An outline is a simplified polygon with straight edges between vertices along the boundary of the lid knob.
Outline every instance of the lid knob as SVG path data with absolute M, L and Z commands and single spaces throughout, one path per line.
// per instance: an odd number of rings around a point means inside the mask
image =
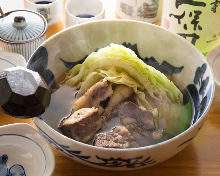
M 26 27 L 27 23 L 26 22 L 25 17 L 21 16 L 16 16 L 14 19 L 13 27 L 14 26 L 16 28 L 22 28 Z
M 0 16 L 4 16 L 4 14 L 0 6 Z

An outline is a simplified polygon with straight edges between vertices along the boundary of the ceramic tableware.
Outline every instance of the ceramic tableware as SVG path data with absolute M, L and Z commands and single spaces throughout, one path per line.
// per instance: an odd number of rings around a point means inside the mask
M 161 16 L 162 8 L 162 0 L 117 0 L 116 3 L 116 11 L 117 15 L 121 18 L 128 19 L 139 20 L 152 23 L 157 21 L 160 20 Z
M 48 25 L 49 26 L 53 24 L 54 24 L 62 19 L 63 1 L 63 0 L 28 0 L 24 0 L 24 7 L 27 9 L 35 11 L 39 13 L 44 16 L 47 21 Z
M 66 27 L 67 27 L 85 22 L 90 21 L 103 19 L 105 14 L 105 12 L 103 4 L 101 0 L 67 0 L 65 7 L 66 21 Z
M 196 136 L 206 120 L 206 116 L 211 105 L 214 93 L 214 82 L 211 70 L 204 56 L 189 42 L 181 37 L 158 26 L 142 22 L 126 20 L 103 20 L 77 25 L 60 32 L 51 37 L 42 45 L 38 48 L 29 61 L 27 67 L 40 73 L 52 90 L 57 87 L 57 80 L 63 73 L 77 64 L 82 63 L 86 56 L 99 48 L 103 48 L 111 43 L 122 44 L 130 48 L 146 63 L 158 69 L 172 78 L 177 85 L 179 85 L 181 90 L 188 91 L 191 97 L 193 104 L 193 109 L 192 124 L 187 130 L 173 138 L 157 144 L 138 148 L 124 149 L 114 149 L 97 147 L 79 142 L 62 135 L 58 128 L 59 123 L 68 113 L 68 108 L 72 108 L 65 103 L 72 97 L 68 94 L 58 99 L 58 106 L 54 105 L 49 106 L 48 110 L 38 118 L 34 118 L 34 122 L 39 130 L 48 140 L 54 146 L 69 157 L 81 163 L 97 168 L 113 170 L 131 170 L 155 165 L 170 158 L 185 148 Z M 60 93 L 59 89 L 51 95 L 55 97 Z
M 26 62 L 25 58 L 21 55 L 16 53 L 12 53 L 4 51 L 0 51 L 0 72 L 7 68 L 18 66 L 26 67 Z
M 12 176 L 10 175 L 17 176 L 50 176 L 54 170 L 55 162 L 53 153 L 48 144 L 45 140 L 34 128 L 27 124 L 13 124 L 0 127 L 0 174 L 2 176 Z
M 0 16 L 0 49 L 6 51 L 11 52 L 18 53 L 24 56 L 27 61 L 31 55 L 37 48 L 46 38 L 45 34 L 47 29 L 47 23 L 44 17 L 41 15 L 35 12 L 26 10 L 14 10 L 16 11 L 7 12 L 6 14 L 2 14 L 2 16 Z

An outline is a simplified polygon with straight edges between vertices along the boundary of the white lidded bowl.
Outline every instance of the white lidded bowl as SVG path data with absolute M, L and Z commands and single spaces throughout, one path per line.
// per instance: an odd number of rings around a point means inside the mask
M 94 167 L 112 170 L 126 170 L 137 169 L 154 165 L 170 158 L 179 152 L 187 146 L 197 134 L 201 128 L 206 118 L 207 113 L 212 101 L 214 93 L 214 84 L 212 72 L 203 55 L 191 44 L 186 40 L 179 36 L 155 25 L 129 20 L 105 20 L 82 24 L 72 27 L 60 32 L 43 43 L 32 56 L 28 64 L 28 68 L 39 72 L 49 85 L 52 90 L 56 83 L 56 79 L 65 71 L 77 64 L 82 62 L 87 55 L 99 48 L 103 48 L 111 43 L 122 44 L 134 50 L 143 61 L 157 68 L 172 77 L 182 90 L 188 90 L 191 95 L 193 103 L 194 114 L 192 118 L 192 125 L 187 130 L 175 137 L 166 141 L 157 144 L 144 147 L 128 149 L 111 149 L 97 147 L 82 143 L 69 138 L 61 134 L 57 127 L 60 121 L 63 117 L 56 114 L 60 113 L 59 108 L 53 112 L 45 119 L 41 115 L 41 118 L 34 118 L 34 122 L 39 130 L 48 140 L 52 144 L 59 150 L 71 158 L 81 163 Z M 69 96 L 65 96 L 59 100 L 59 106 L 66 106 L 65 101 Z
M 0 50 L 6 51 L 9 52 L 21 54 L 27 61 L 33 53 L 38 47 L 41 44 L 46 40 L 47 22 L 45 18 L 40 14 L 36 12 L 27 10 L 14 10 L 1 15 L 0 18 Z
M 48 143 L 34 128 L 27 124 L 12 124 L 10 125 L 0 126 L 0 175 L 3 176 L 15 175 L 24 176 L 50 176 L 54 170 L 55 164 L 55 160 L 54 155 Z

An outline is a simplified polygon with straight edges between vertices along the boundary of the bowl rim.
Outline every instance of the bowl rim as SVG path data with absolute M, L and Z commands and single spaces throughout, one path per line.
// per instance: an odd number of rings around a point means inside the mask
M 215 86 L 212 71 L 207 61 L 200 51 L 192 44 L 187 40 L 180 36 L 175 33 L 171 32 L 168 30 L 160 26 L 142 21 L 133 20 L 127 19 L 105 19 L 101 20 L 95 21 L 90 21 L 72 26 L 69 27 L 61 31 L 50 37 L 39 46 L 35 51 L 30 58 L 35 54 L 38 50 L 39 47 L 44 46 L 51 41 L 51 40 L 56 38 L 63 33 L 70 31 L 76 28 L 80 28 L 81 26 L 85 26 L 90 24 L 99 23 L 119 22 L 120 23 L 122 22 L 133 23 L 133 25 L 137 24 L 141 24 L 146 25 L 165 31 L 171 35 L 172 36 L 185 43 L 185 45 L 189 47 L 194 48 L 194 50 L 197 54 L 203 61 L 203 62 L 207 64 L 207 68 L 209 69 L 211 74 L 209 75 L 212 87 L 211 94 L 210 98 L 207 105 L 203 112 L 200 116 L 198 120 L 187 129 L 181 133 L 174 137 L 156 144 L 141 147 L 133 148 L 122 149 L 110 148 L 99 147 L 88 144 L 83 143 L 67 137 L 60 132 L 59 132 L 54 129 L 41 119 L 37 117 L 36 117 L 32 119 L 35 125 L 42 130 L 39 126 L 39 121 L 43 121 L 42 122 L 46 128 L 47 127 L 50 131 L 71 142 L 73 142 L 83 146 L 92 148 L 97 150 L 110 151 L 124 152 L 125 151 L 133 151 L 149 149 L 159 147 L 163 145 L 165 145 L 174 141 L 181 137 L 185 136 L 188 133 L 204 119 L 208 113 L 214 98 Z M 28 63 L 26 64 L 28 65 L 31 59 L 29 59 Z

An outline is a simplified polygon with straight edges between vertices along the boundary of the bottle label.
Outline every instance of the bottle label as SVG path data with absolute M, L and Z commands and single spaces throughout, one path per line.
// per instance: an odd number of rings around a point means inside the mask
M 146 21 L 151 22 L 153 22 L 159 19 L 161 15 L 161 9 L 162 5 L 161 0 L 118 0 L 117 3 L 117 12 L 120 17 Z
M 201 0 L 165 0 L 164 3 L 162 19 L 162 26 L 169 30 L 178 34 L 188 40 L 194 45 L 201 51 L 205 53 L 217 46 L 220 42 L 220 0 L 205 0 L 207 1 Z

